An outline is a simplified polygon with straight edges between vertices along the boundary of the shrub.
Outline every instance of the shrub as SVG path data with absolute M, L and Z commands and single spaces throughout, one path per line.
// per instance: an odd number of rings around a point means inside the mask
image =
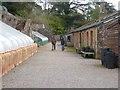
M 86 46 L 85 48 L 90 49 L 90 46 Z

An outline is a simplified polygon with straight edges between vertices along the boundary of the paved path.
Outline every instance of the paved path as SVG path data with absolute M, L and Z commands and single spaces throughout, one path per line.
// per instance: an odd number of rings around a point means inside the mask
M 45 46 L 40 47 L 38 53 L 33 56 L 26 61 L 22 63 L 22 64 L 11 71 L 6 75 L 3 78 L 3 87 L 6 88 L 118 88 L 118 69 L 107 69 L 103 67 L 101 67 L 100 62 L 99 60 L 86 59 L 82 58 L 79 54 L 77 54 L 74 52 L 70 52 L 66 51 L 62 52 L 60 49 L 60 45 L 59 44 L 57 45 L 58 47 L 56 51 L 51 51 L 51 44 L 48 44 Z

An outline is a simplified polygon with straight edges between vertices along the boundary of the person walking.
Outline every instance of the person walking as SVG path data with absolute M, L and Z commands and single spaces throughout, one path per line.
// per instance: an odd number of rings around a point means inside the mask
M 65 48 L 64 47 L 65 43 L 64 38 L 61 38 L 61 47 L 63 52 Z
M 52 51 L 56 49 L 56 40 L 54 36 L 53 35 L 51 39 L 52 47 Z
M 62 40 L 63 36 L 61 34 L 60 37 L 60 42 Z

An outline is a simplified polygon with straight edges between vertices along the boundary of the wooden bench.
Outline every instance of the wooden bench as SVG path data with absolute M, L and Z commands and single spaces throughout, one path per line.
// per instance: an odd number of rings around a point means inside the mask
M 93 52 L 89 52 L 81 51 L 83 57 L 87 57 L 91 55 L 92 55 L 93 59 L 95 55 L 95 53 Z

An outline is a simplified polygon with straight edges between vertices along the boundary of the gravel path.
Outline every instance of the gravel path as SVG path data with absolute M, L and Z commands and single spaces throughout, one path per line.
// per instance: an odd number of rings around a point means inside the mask
M 80 56 L 80 55 L 75 53 L 75 52 L 62 51 L 61 52 L 59 43 L 58 42 L 57 47 L 58 47 L 56 51 L 51 51 L 51 44 L 48 44 L 39 48 L 38 53 L 33 56 L 26 61 L 22 63 L 22 64 L 15 68 L 2 78 L 3 84 L 3 88 L 118 88 L 118 69 L 107 69 L 101 66 L 100 60 L 90 59 L 85 59 Z

